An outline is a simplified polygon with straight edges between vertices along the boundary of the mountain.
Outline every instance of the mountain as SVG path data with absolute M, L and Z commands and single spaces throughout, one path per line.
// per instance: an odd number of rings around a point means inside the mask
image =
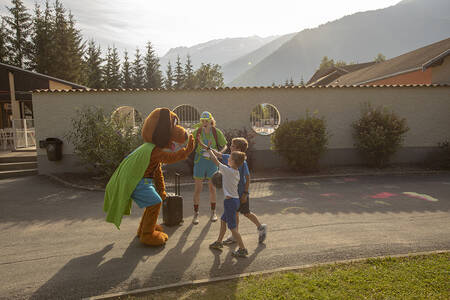
M 223 65 L 222 70 L 224 78 L 224 81 L 226 84 L 234 79 L 241 74 L 248 70 L 253 66 L 258 63 L 263 59 L 276 50 L 283 44 L 294 36 L 297 33 L 292 33 L 290 34 L 282 35 L 276 39 L 245 55 L 241 56 L 241 57 Z
M 178 55 L 184 65 L 187 55 L 189 54 L 194 68 L 198 68 L 201 63 L 209 63 L 222 65 L 255 50 L 277 38 L 279 36 L 274 36 L 262 38 L 257 36 L 250 36 L 252 37 L 229 38 L 212 40 L 205 43 L 195 45 L 191 47 L 179 47 L 170 49 L 164 56 L 160 58 L 161 70 L 165 72 L 168 61 L 170 61 L 173 67 L 176 61 Z
M 449 37 L 450 33 L 450 0 L 404 0 L 396 5 L 383 9 L 356 13 L 322 25 L 316 28 L 304 30 L 298 33 L 269 55 L 230 83 L 229 86 L 267 86 L 273 83 L 281 84 L 292 77 L 296 84 L 303 75 L 305 83 L 318 67 L 323 56 L 348 62 L 365 62 L 373 60 L 380 53 L 384 54 L 388 59 Z

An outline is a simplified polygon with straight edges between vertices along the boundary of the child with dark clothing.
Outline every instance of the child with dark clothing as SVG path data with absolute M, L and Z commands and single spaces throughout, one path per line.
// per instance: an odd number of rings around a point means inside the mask
M 244 245 L 242 238 L 237 229 L 237 223 L 236 219 L 237 213 L 240 203 L 238 192 L 238 184 L 240 179 L 239 170 L 246 158 L 245 153 L 238 151 L 232 152 L 228 160 L 228 165 L 225 165 L 218 161 L 214 151 L 209 147 L 200 142 L 201 146 L 205 148 L 209 153 L 212 161 L 218 166 L 219 170 L 222 174 L 222 187 L 224 194 L 224 212 L 221 218 L 221 225 L 218 239 L 210 245 L 210 249 L 222 250 L 223 246 L 222 241 L 226 232 L 226 226 L 230 229 L 232 235 L 239 245 L 238 249 L 232 252 L 232 256 L 245 257 L 249 254 Z

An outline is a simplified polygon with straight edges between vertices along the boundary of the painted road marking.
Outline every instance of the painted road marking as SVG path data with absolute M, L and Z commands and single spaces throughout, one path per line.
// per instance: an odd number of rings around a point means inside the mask
M 369 196 L 370 198 L 375 199 L 384 199 L 389 198 L 397 195 L 395 194 L 394 194 L 386 192 L 381 192 L 383 193 L 379 193 L 375 195 Z
M 429 195 L 425 194 L 421 194 L 413 192 L 402 192 L 404 193 L 401 193 L 409 196 L 415 198 L 432 202 L 435 202 L 439 201 L 439 200 Z

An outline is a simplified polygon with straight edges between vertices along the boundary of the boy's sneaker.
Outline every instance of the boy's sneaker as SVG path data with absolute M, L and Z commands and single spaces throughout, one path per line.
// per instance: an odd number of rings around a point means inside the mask
M 258 228 L 258 233 L 259 235 L 258 239 L 259 243 L 263 243 L 265 241 L 267 232 L 267 225 L 265 224 L 260 224 L 262 225 Z
M 208 246 L 210 247 L 209 248 L 218 250 L 222 251 L 223 248 L 223 244 L 220 242 L 216 241 Z
M 210 217 L 211 222 L 215 222 L 219 219 L 218 218 L 216 214 L 215 210 L 211 210 L 211 219 Z
M 199 220 L 198 217 L 199 213 L 198 212 L 194 212 L 194 215 L 192 223 L 195 225 L 199 224 Z
M 248 253 L 247 249 L 245 249 L 239 248 L 239 249 L 232 251 L 232 256 L 239 257 L 247 257 Z
M 232 235 L 230 235 L 227 239 L 223 241 L 223 244 L 228 245 L 235 243 L 236 243 L 236 242 Z

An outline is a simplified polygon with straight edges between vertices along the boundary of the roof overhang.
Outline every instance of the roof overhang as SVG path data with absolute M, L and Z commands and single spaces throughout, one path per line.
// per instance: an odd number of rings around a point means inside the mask
M 437 66 L 442 64 L 445 58 L 449 55 L 450 55 L 450 49 L 447 49 L 447 50 L 435 57 L 426 62 L 422 65 L 422 71 L 425 71 L 427 68 Z

